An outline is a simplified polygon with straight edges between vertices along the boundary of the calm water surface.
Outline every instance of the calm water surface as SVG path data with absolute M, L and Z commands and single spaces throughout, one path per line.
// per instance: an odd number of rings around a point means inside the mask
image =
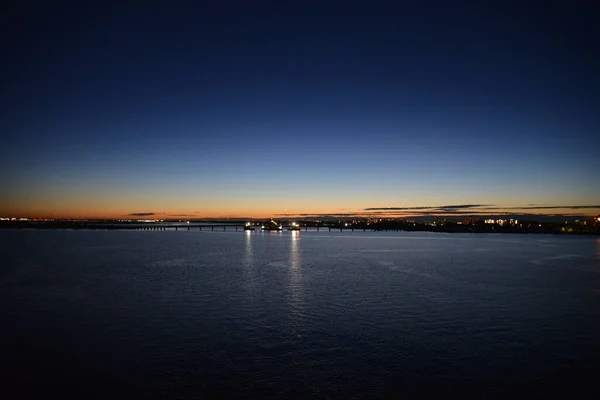
M 600 370 L 600 238 L 493 234 L 281 232 L 93 231 L 25 231 L 0 230 L 1 362 L 3 380 L 26 390 L 37 384 L 49 391 L 108 397 L 131 395 L 174 397 L 234 396 L 253 397 L 375 398 L 399 395 L 536 395 L 565 396 L 575 392 L 593 397 Z

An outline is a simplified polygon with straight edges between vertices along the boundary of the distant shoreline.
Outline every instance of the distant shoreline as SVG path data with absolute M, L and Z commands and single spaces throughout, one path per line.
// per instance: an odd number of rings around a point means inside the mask
M 348 226 L 348 225 L 336 223 L 324 224 L 307 223 L 301 225 L 301 231 L 311 231 L 330 232 L 342 231 L 349 232 L 380 232 L 384 231 L 411 232 L 464 233 L 484 233 L 544 234 L 587 236 L 600 236 L 600 227 L 591 227 L 587 229 L 574 229 L 558 223 L 532 224 L 525 226 L 468 225 L 455 224 L 443 226 L 436 226 L 427 223 L 389 222 L 370 224 L 361 223 Z M 244 231 L 242 222 L 210 222 L 178 223 L 174 222 L 150 223 L 86 222 L 59 221 L 47 222 L 15 221 L 3 221 L 0 225 L 0 229 L 33 230 L 174 230 Z M 261 228 L 257 225 L 258 231 Z M 288 227 L 284 225 L 284 230 Z

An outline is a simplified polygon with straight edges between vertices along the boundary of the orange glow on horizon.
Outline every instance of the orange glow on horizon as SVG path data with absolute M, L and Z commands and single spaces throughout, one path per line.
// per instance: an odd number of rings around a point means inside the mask
M 225 218 L 277 218 L 282 219 L 300 217 L 304 215 L 339 215 L 391 217 L 416 217 L 421 215 L 456 216 L 469 216 L 506 214 L 573 215 L 595 217 L 600 214 L 600 207 L 590 206 L 590 200 L 571 198 L 558 199 L 550 206 L 570 204 L 575 205 L 556 208 L 529 208 L 521 204 L 535 203 L 535 199 L 524 198 L 520 204 L 510 198 L 498 198 L 494 201 L 488 201 L 484 198 L 473 198 L 469 201 L 459 197 L 433 197 L 424 192 L 404 197 L 388 196 L 366 193 L 333 193 L 309 192 L 272 194 L 252 193 L 235 193 L 231 195 L 215 195 L 191 192 L 175 196 L 158 191 L 149 193 L 119 192 L 108 192 L 104 193 L 85 191 L 71 193 L 52 191 L 53 192 L 9 193 L 7 198 L 0 199 L 0 217 L 118 219 L 188 219 Z M 391 206 L 371 210 L 367 209 L 378 206 Z M 439 208 L 450 204 L 444 209 Z
M 246 218 L 261 219 L 270 218 L 281 219 L 300 218 L 313 215 L 352 216 L 362 217 L 375 216 L 383 218 L 397 218 L 416 217 L 424 215 L 446 217 L 513 214 L 542 215 L 573 215 L 591 217 L 595 217 L 600 213 L 600 209 L 568 209 L 564 208 L 535 210 L 512 208 L 500 208 L 489 210 L 466 209 L 452 213 L 448 213 L 425 210 L 421 212 L 417 210 L 381 211 L 370 211 L 359 208 L 348 209 L 309 207 L 305 209 L 270 209 L 266 207 L 239 209 L 211 208 L 204 211 L 184 211 L 180 210 L 156 212 L 151 208 L 134 211 L 126 211 L 114 208 L 110 209 L 75 207 L 70 208 L 64 207 L 52 209 L 46 209 L 39 207 L 0 207 L 0 217 L 50 218 L 93 219 L 155 219 L 172 220 Z

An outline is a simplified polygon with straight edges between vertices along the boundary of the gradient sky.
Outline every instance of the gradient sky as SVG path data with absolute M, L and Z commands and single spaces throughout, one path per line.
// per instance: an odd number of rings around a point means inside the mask
M 154 213 L 160 216 L 269 216 L 279 214 L 359 212 L 371 207 L 409 207 L 474 204 L 514 207 L 529 205 L 600 205 L 600 68 L 598 30 L 593 11 L 575 3 L 481 2 L 364 2 L 227 2 L 223 5 L 198 6 L 195 2 L 49 2 L 13 1 L 1 14 L 3 54 L 2 133 L 0 156 L 0 215 L 120 217 L 135 213 Z M 598 214 L 600 208 L 577 209 L 578 214 Z

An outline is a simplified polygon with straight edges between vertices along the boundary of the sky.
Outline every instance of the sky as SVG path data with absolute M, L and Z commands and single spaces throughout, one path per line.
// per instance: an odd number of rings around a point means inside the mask
M 217 2 L 149 2 L 60 2 L 9 1 L 0 15 L 2 53 L 7 55 L 2 67 L 0 162 L 0 216 L 22 216 L 119 218 L 141 214 L 170 218 L 382 213 L 403 215 L 419 209 L 463 205 L 487 205 L 488 211 L 525 210 L 532 213 L 600 214 L 600 82 L 599 31 L 591 7 L 575 2 L 359 2 L 297 1 Z

